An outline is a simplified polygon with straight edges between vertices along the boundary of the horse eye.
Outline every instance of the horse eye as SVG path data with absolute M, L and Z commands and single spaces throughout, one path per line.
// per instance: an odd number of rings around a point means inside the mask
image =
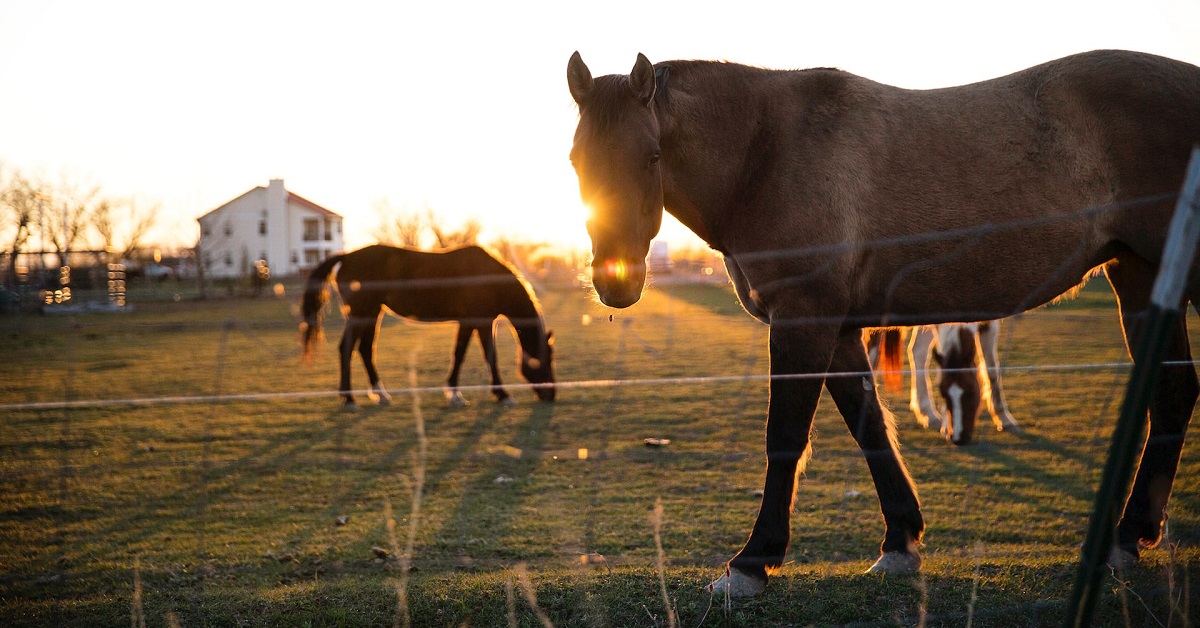
M 652 168 L 659 164 L 661 153 L 656 152 L 650 157 L 649 161 L 648 166 Z

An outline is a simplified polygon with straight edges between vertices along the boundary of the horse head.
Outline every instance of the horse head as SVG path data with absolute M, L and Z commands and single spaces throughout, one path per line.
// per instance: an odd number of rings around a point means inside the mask
M 555 379 L 553 368 L 553 331 L 547 331 L 544 335 L 536 356 L 527 351 L 522 350 L 520 369 L 522 376 L 533 385 L 533 389 L 541 401 L 554 401 L 556 396 Z
M 956 445 L 966 445 L 971 443 L 982 406 L 982 392 L 977 369 L 977 331 L 974 325 L 948 325 L 938 325 L 938 340 L 932 356 L 942 370 L 939 383 L 939 390 L 946 403 L 946 419 L 943 428 L 947 438 Z
M 570 156 L 578 177 L 581 197 L 591 212 L 586 226 L 592 242 L 592 283 L 601 301 L 610 307 L 625 308 L 640 300 L 646 278 L 646 258 L 651 241 L 657 234 L 661 225 L 663 209 L 663 186 L 660 168 L 660 125 L 654 109 L 655 71 L 650 61 L 640 53 L 630 75 L 609 75 L 594 79 L 577 51 L 569 61 L 567 74 L 570 91 L 579 108 L 580 118 Z

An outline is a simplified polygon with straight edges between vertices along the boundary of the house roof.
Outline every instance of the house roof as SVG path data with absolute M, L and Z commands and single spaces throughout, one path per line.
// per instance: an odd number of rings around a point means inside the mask
M 341 215 L 317 204 L 294 193 L 288 192 L 288 201 L 296 203 L 307 207 L 325 216 L 330 217 L 342 218 Z
M 341 215 L 318 204 L 289 191 L 287 193 L 287 201 L 290 203 L 295 203 L 324 216 L 329 217 L 342 218 Z M 202 220 L 219 211 L 231 204 L 259 190 L 266 190 L 267 188 L 263 186 L 256 186 L 238 196 L 197 218 L 198 221 Z
M 232 199 L 197 218 L 198 222 L 214 214 L 238 200 L 258 190 L 264 190 L 264 186 L 257 186 Z

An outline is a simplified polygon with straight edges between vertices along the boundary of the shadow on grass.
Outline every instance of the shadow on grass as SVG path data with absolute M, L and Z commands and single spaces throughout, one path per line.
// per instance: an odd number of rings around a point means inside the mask
M 919 576 L 889 577 L 849 573 L 845 564 L 806 565 L 773 579 L 766 593 L 754 599 L 727 602 L 704 591 L 702 583 L 712 574 L 697 568 L 667 569 L 667 595 L 683 626 L 788 626 L 811 625 L 887 626 L 923 624 L 929 626 L 1029 626 L 1062 625 L 1075 567 L 1069 562 L 1050 562 L 1037 566 L 1004 566 L 1012 577 L 995 579 L 996 565 L 974 566 L 965 561 L 948 567 L 950 571 Z M 171 614 L 183 625 L 389 625 L 395 611 L 395 593 L 386 576 L 353 574 L 285 586 L 269 586 L 235 580 L 179 585 L 154 572 L 146 572 L 143 609 L 150 623 L 157 624 Z M 539 606 L 556 626 L 666 626 L 666 613 L 656 572 L 648 566 L 610 570 L 537 570 L 530 573 Z M 407 591 L 414 626 L 508 626 L 510 612 L 505 589 L 513 574 L 504 570 L 463 575 L 415 574 Z M 1140 569 L 1104 589 L 1094 616 L 1093 625 L 1179 625 L 1183 612 L 1193 619 L 1200 610 L 1200 599 L 1182 599 L 1179 581 L 1173 595 L 1161 573 Z M 39 597 L 6 602 L 0 611 L 8 626 L 60 625 L 87 626 L 119 625 L 129 621 L 131 597 L 93 594 L 62 602 Z M 520 594 L 512 609 L 519 626 L 541 626 Z M 1194 562 L 1188 567 L 1192 581 L 1200 570 Z

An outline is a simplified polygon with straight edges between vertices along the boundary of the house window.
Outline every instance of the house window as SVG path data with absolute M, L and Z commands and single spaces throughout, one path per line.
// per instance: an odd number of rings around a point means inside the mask
M 224 223 L 224 236 L 228 236 L 232 235 L 232 224 L 229 220 Z
M 319 253 L 321 253 L 317 250 L 308 249 L 310 250 L 305 250 L 305 264 L 308 266 L 314 266 L 320 262 Z
M 231 267 L 233 264 L 232 255 L 228 252 L 224 252 L 224 265 L 227 267 Z
M 265 236 L 267 233 L 267 223 L 265 219 L 259 220 L 258 229 L 259 235 Z
M 303 224 L 304 229 L 303 236 L 303 241 L 318 241 L 319 223 L 318 219 L 312 218 L 305 218 Z
M 291 254 L 291 264 L 295 265 L 296 264 L 298 263 L 298 257 L 297 252 L 293 250 Z
M 202 236 L 211 236 L 211 225 L 203 224 L 202 227 Z
M 329 242 L 332 238 L 332 221 L 327 218 L 324 223 L 324 240 Z

